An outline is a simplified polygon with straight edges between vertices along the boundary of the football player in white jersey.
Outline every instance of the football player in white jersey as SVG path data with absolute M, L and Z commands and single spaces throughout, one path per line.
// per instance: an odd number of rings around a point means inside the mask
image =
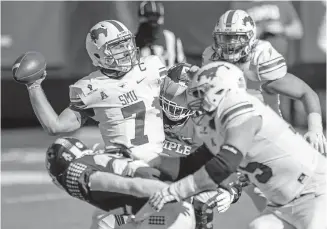
M 298 100 L 301 100 L 308 115 L 308 131 L 304 136 L 312 146 L 323 154 L 327 153 L 327 144 L 323 131 L 320 102 L 316 93 L 303 81 L 291 74 L 287 72 L 287 66 L 284 57 L 273 48 L 270 42 L 256 39 L 256 26 L 254 21 L 244 10 L 227 10 L 219 19 L 213 30 L 213 44 L 206 48 L 202 55 L 202 65 L 221 60 L 233 63 L 243 70 L 247 82 L 248 92 L 257 96 L 263 100 L 279 114 L 281 114 L 279 107 L 279 94 Z
M 105 146 L 105 153 L 115 152 L 123 147 L 123 152 L 130 152 L 132 158 L 141 159 L 145 161 L 154 159 L 161 153 L 165 137 L 163 128 L 162 113 L 159 102 L 160 85 L 167 72 L 165 67 L 157 56 L 150 56 L 142 58 L 138 58 L 138 50 L 135 44 L 134 35 L 120 21 L 108 20 L 99 22 L 91 28 L 86 38 L 86 49 L 93 63 L 98 69 L 70 86 L 70 105 L 59 115 L 55 112 L 42 89 L 41 84 L 44 78 L 27 85 L 30 98 L 34 111 L 44 129 L 50 134 L 57 134 L 71 132 L 80 128 L 88 117 L 97 121 Z
M 243 73 L 239 68 L 230 63 L 218 61 L 201 68 L 194 77 L 189 88 L 189 108 L 203 113 L 193 120 L 199 127 L 199 133 L 203 135 L 205 142 L 201 149 L 203 153 L 211 153 L 216 156 L 199 169 L 199 170 L 153 195 L 148 203 L 158 210 L 166 203 L 175 200 L 181 200 L 202 191 L 215 188 L 233 173 L 239 170 L 247 175 L 251 183 L 255 184 L 264 194 L 269 202 L 264 212 L 248 226 L 252 229 L 264 228 L 283 229 L 287 228 L 306 229 L 327 229 L 325 220 L 326 210 L 326 182 L 327 164 L 326 158 L 315 149 L 285 121 L 268 106 L 239 87 L 238 79 Z M 166 166 L 172 171 L 178 172 L 186 158 L 180 158 L 180 163 L 173 164 L 162 161 L 161 166 Z
M 143 58 L 138 58 L 138 50 L 135 44 L 134 35 L 120 22 L 114 20 L 100 21 L 91 28 L 86 38 L 86 49 L 93 63 L 98 69 L 70 86 L 70 105 L 58 116 L 49 103 L 41 87 L 41 79 L 28 86 L 28 90 L 33 108 L 44 129 L 51 134 L 56 134 L 69 132 L 79 129 L 83 124 L 86 118 L 91 118 L 97 121 L 107 151 L 122 147 L 129 148 L 133 157 L 140 157 L 144 160 L 155 157 L 161 152 L 164 139 L 162 116 L 159 101 L 160 84 L 167 72 L 165 67 L 157 56 L 150 56 Z

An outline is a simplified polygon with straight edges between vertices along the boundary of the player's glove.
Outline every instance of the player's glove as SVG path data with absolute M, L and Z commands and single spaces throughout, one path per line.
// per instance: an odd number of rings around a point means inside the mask
M 213 213 L 215 206 L 219 214 L 220 213 L 225 212 L 230 206 L 232 204 L 234 195 L 227 190 L 226 190 L 222 188 L 217 189 L 219 190 L 213 191 L 209 191 L 203 192 L 195 196 L 194 199 L 193 204 L 195 212 L 196 222 L 196 229 L 205 229 L 212 228 L 213 226 L 214 212 Z
M 26 85 L 29 91 L 30 90 L 36 88 L 42 87 L 41 86 L 41 84 L 46 77 L 47 76 L 47 72 L 45 70 L 43 76 L 43 77 L 37 80 L 32 83 L 26 84 Z
M 194 201 L 199 201 L 204 204 L 206 204 L 208 208 L 213 208 L 216 206 L 218 213 L 220 213 L 224 212 L 229 208 L 233 201 L 234 195 L 229 191 L 222 188 L 218 188 L 220 189 L 213 191 L 209 191 L 203 192 L 199 194 L 194 197 Z
M 316 132 L 318 131 L 310 130 L 312 131 L 308 131 L 304 136 L 305 139 L 317 150 L 323 155 L 326 156 L 327 150 L 327 144 L 326 139 L 322 131 Z
M 141 160 L 132 160 L 134 161 L 130 161 L 125 168 L 122 175 L 125 176 L 134 177 L 136 170 L 142 167 L 149 167 L 149 165 L 143 161 Z

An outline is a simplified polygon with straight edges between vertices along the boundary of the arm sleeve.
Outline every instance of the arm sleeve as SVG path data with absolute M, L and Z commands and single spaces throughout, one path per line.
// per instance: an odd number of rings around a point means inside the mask
M 72 162 L 63 175 L 61 182 L 63 186 L 70 196 L 86 201 L 90 199 L 90 192 L 88 184 L 89 182 L 89 178 L 92 173 L 96 171 L 95 170 L 82 163 L 78 163 Z
M 231 92 L 226 98 L 218 115 L 223 128 L 227 129 L 232 127 L 237 126 L 243 123 L 255 115 L 255 110 L 254 105 L 247 94 L 242 92 L 237 92 L 235 93 Z
M 177 179 L 178 180 L 183 178 L 193 173 L 198 170 L 210 160 L 212 159 L 214 155 L 213 155 L 205 144 L 204 144 L 199 147 L 199 148 L 195 150 L 195 152 L 186 157 L 180 159 L 180 164 L 179 173 Z

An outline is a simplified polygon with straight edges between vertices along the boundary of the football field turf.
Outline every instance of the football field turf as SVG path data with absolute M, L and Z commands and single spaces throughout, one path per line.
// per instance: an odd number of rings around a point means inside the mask
M 73 198 L 68 195 L 51 183 L 44 166 L 45 150 L 56 137 L 48 136 L 40 129 L 16 129 L 11 130 L 2 130 L 1 137 L 1 222 L 1 228 L 6 229 L 20 229 L 24 228 L 37 229 L 76 229 L 89 228 L 93 211 L 93 207 L 79 200 Z M 214 229 L 241 229 L 246 228 L 247 223 L 258 214 L 251 201 L 244 192 L 241 199 L 226 212 L 215 216 Z M 74 134 L 75 137 L 79 138 L 89 146 L 99 141 L 100 137 L 98 130 L 94 127 L 86 127 Z

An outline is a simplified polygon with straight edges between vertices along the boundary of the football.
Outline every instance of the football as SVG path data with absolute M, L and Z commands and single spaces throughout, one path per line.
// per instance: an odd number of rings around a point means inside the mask
M 33 51 L 30 51 L 23 54 L 17 58 L 13 65 L 12 70 L 14 80 L 19 83 L 26 84 L 32 83 L 39 79 L 43 77 L 44 72 L 46 68 L 46 61 L 44 57 L 41 53 Z

